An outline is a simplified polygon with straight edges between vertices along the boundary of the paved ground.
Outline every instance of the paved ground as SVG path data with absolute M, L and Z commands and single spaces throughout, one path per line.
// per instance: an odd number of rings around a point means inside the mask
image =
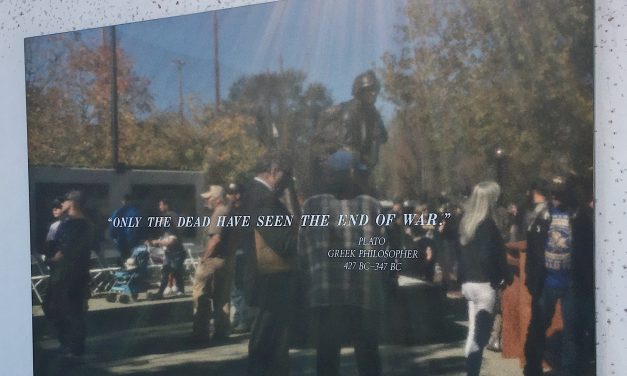
M 57 351 L 58 343 L 54 337 L 39 305 L 33 305 L 34 369 L 36 376 L 90 376 L 143 375 L 160 376 L 171 375 L 194 376 L 198 375 L 237 376 L 245 375 L 247 352 L 248 334 L 232 335 L 227 342 L 208 348 L 197 348 L 190 343 L 192 305 L 190 296 L 149 302 L 143 292 L 139 301 L 128 304 L 106 302 L 103 295 L 92 298 L 89 303 L 87 351 L 85 363 L 79 366 L 63 364 Z M 418 288 L 404 295 L 404 305 L 409 303 L 407 321 L 395 335 L 399 338 L 411 333 L 417 334 L 407 345 L 381 344 L 384 376 L 418 375 L 432 376 L 449 375 L 464 375 L 463 345 L 467 329 L 465 300 L 453 294 L 442 300 L 443 295 L 432 289 Z M 485 351 L 481 375 L 486 376 L 517 376 L 522 375 L 518 359 L 504 359 L 497 353 Z M 290 352 L 291 369 L 294 376 L 306 376 L 315 375 L 315 349 L 293 346 Z M 343 348 L 341 355 L 341 375 L 346 376 L 357 376 L 352 348 Z M 394 331 L 394 325 L 388 325 L 388 329 Z
M 232 336 L 228 342 L 218 346 L 198 349 L 193 347 L 187 339 L 191 329 L 190 324 L 186 323 L 108 333 L 89 337 L 88 344 L 89 352 L 84 365 L 69 367 L 62 365 L 56 353 L 57 341 L 50 338 L 42 338 L 36 347 L 36 375 L 85 375 L 89 376 L 122 375 L 203 375 L 240 376 L 245 374 L 248 335 Z M 462 350 L 463 340 L 450 343 L 409 346 L 383 345 L 381 349 L 385 375 L 462 375 L 464 362 Z M 517 360 L 504 360 L 497 354 L 486 351 L 482 375 L 488 376 L 521 375 Z M 292 375 L 315 375 L 315 351 L 311 349 L 292 349 L 290 352 Z M 352 348 L 343 348 L 341 358 L 342 375 L 357 375 Z
M 128 305 L 107 302 L 103 299 L 91 299 L 89 320 L 90 332 L 87 342 L 88 353 L 85 364 L 80 366 L 68 366 L 62 363 L 57 353 L 58 343 L 50 333 L 49 326 L 41 316 L 38 306 L 34 310 L 34 325 L 36 336 L 34 351 L 35 375 L 101 376 L 124 375 L 179 375 L 188 376 L 204 375 L 237 376 L 245 375 L 248 335 L 234 335 L 225 343 L 210 348 L 196 348 L 189 341 L 191 326 L 187 317 L 179 312 L 191 312 L 191 300 L 187 297 L 157 302 L 142 301 Z M 464 375 L 463 340 L 466 322 L 461 321 L 451 321 L 443 343 L 432 343 L 408 345 L 381 345 L 384 372 L 385 376 L 416 375 Z M 482 371 L 483 376 L 517 376 L 522 374 L 516 359 L 502 359 L 499 354 L 486 351 Z M 315 350 L 308 348 L 293 348 L 290 352 L 292 375 L 299 376 L 315 375 Z M 350 376 L 357 375 L 352 348 L 343 348 L 341 358 L 342 375 Z M 129 323 L 142 321 L 144 327 L 138 328 Z M 169 317 L 169 322 L 160 322 L 160 318 Z M 184 319 L 171 319 L 184 316 Z
M 103 296 L 92 298 L 89 302 L 87 351 L 85 364 L 72 366 L 62 363 L 58 353 L 58 343 L 52 334 L 50 326 L 45 319 L 40 306 L 33 306 L 34 358 L 35 376 L 61 375 L 78 376 L 147 375 L 157 376 L 168 375 L 194 376 L 198 375 L 245 376 L 248 334 L 232 335 L 227 342 L 208 348 L 197 348 L 188 340 L 191 329 L 191 300 L 189 296 L 158 301 L 148 301 L 142 292 L 140 301 L 129 304 L 107 302 Z M 421 317 L 422 321 L 414 319 L 412 328 L 430 334 L 427 343 L 404 345 L 383 344 L 381 348 L 385 376 L 416 375 L 463 375 L 464 362 L 463 349 L 465 333 L 465 304 L 463 299 L 447 299 L 441 311 L 433 310 L 433 306 L 417 305 L 411 317 Z M 498 354 L 486 351 L 482 371 L 483 376 L 515 376 L 522 375 L 517 359 L 504 359 Z M 291 370 L 293 376 L 304 376 L 315 375 L 315 349 L 293 347 L 290 351 Z M 343 348 L 341 355 L 341 375 L 348 376 L 357 376 L 352 348 Z M 438 320 L 427 319 L 425 315 L 433 316 L 446 315 L 444 327 L 433 328 L 432 324 Z M 409 301 L 432 301 L 433 296 L 407 295 Z

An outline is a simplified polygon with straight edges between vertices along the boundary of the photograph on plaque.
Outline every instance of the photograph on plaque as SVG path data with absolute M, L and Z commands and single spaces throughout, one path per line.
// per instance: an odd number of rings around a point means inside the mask
M 29 178 L 33 353 L 34 375 L 494 375 L 595 375 L 593 143 L 593 2 L 588 0 L 504 1 L 370 0 L 287 0 L 175 17 L 32 37 L 24 39 Z

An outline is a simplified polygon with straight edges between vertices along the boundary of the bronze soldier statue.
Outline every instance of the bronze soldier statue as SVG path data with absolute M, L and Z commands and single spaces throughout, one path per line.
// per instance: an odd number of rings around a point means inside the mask
M 322 167 L 322 161 L 326 160 L 328 156 L 339 150 L 351 151 L 356 157 L 356 163 L 355 170 L 363 173 L 365 182 L 369 180 L 369 175 L 378 162 L 378 155 L 380 146 L 387 141 L 387 133 L 380 115 L 375 106 L 376 99 L 380 89 L 380 84 L 375 74 L 371 69 L 355 77 L 352 88 L 353 99 L 331 107 L 324 112 L 316 129 L 312 145 L 312 167 L 314 171 Z
M 370 70 L 357 76 L 354 81 L 352 89 L 353 100 L 346 103 L 342 119 L 343 125 L 345 129 L 344 144 L 351 151 L 356 152 L 360 159 L 360 162 L 366 166 L 369 170 L 375 166 L 378 161 L 378 153 L 380 145 L 387 141 L 387 132 L 383 125 L 383 122 L 379 113 L 375 107 L 376 98 L 380 90 L 380 85 L 378 80 L 373 71 Z

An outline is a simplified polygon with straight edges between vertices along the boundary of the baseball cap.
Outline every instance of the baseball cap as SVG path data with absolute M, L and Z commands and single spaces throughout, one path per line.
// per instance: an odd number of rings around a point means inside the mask
M 207 199 L 213 197 L 223 197 L 224 195 L 224 188 L 218 185 L 210 185 L 209 190 L 205 192 L 200 195 L 202 198 Z
M 64 197 L 64 201 L 73 201 L 78 203 L 82 203 L 84 199 L 84 196 L 82 192 L 78 190 L 72 190 L 68 192 L 67 192 Z
M 359 162 L 354 153 L 346 150 L 340 150 L 330 155 L 326 162 L 328 167 L 331 171 L 340 172 L 345 172 L 354 169 L 358 171 L 366 171 L 367 167 L 363 163 Z
M 58 209 L 60 209 L 62 205 L 63 201 L 65 201 L 65 198 L 63 197 L 56 197 L 52 202 L 52 207 Z
M 240 189 L 239 185 L 235 183 L 230 183 L 226 191 L 227 194 L 235 194 L 240 193 Z
M 542 195 L 546 197 L 550 197 L 551 187 L 550 183 L 544 179 L 540 178 L 538 178 L 532 182 L 529 188 L 530 191 L 536 191 Z
M 135 259 L 131 257 L 126 260 L 125 265 L 127 270 L 133 270 L 137 268 L 136 261 Z

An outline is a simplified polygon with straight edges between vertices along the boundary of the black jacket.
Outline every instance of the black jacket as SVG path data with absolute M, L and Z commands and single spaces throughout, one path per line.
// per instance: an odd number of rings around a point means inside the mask
M 513 277 L 507 265 L 506 253 L 504 243 L 501 234 L 492 218 L 487 218 L 478 225 L 474 236 L 468 244 L 462 246 L 460 261 L 460 279 L 462 283 L 469 282 L 479 282 L 477 283 L 489 282 L 495 290 L 504 280 L 507 284 L 511 284 Z
M 62 253 L 63 257 L 55 265 L 50 278 L 51 282 L 62 282 L 74 286 L 76 285 L 81 286 L 89 280 L 89 272 L 91 252 L 93 248 L 93 226 L 86 218 L 70 218 L 68 217 L 61 222 L 58 232 L 58 250 Z
M 551 221 L 551 217 L 548 203 L 537 204 L 534 209 L 528 225 L 526 234 L 527 240 L 527 256 L 525 266 L 526 279 L 525 283 L 529 291 L 532 296 L 538 296 L 541 294 L 546 276 L 545 259 L 544 253 L 547 241 L 548 231 Z

